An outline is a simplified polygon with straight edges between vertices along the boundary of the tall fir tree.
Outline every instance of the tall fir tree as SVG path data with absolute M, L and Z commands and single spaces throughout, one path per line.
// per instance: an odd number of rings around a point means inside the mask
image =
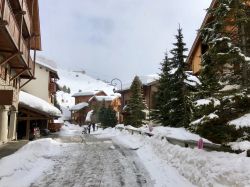
M 151 113 L 151 119 L 165 126 L 171 126 L 170 119 L 170 111 L 172 107 L 169 102 L 171 100 L 170 95 L 171 97 L 170 90 L 170 89 L 173 83 L 171 77 L 172 76 L 171 71 L 173 67 L 168 57 L 168 56 L 167 52 L 163 61 L 161 64 L 161 72 L 159 75 L 159 81 L 158 90 L 155 97 L 155 108 Z
M 103 100 L 101 104 L 101 107 L 99 109 L 95 109 L 96 112 L 97 110 L 98 122 L 99 122 L 103 125 L 105 122 L 105 112 L 106 112 L 105 108 L 106 110 L 105 105 L 105 100 Z
M 184 46 L 187 45 L 183 42 L 183 38 L 182 29 L 178 28 L 178 34 L 174 37 L 176 37 L 177 42 L 172 45 L 176 46 L 169 52 L 172 54 L 172 58 L 168 58 L 166 53 L 164 61 L 162 64 L 161 72 L 159 81 L 158 92 L 156 96 L 156 109 L 152 113 L 152 118 L 156 121 L 160 123 L 165 126 L 182 127 L 187 127 L 190 121 L 191 111 L 191 103 L 189 97 L 189 87 L 186 82 L 187 78 L 187 74 L 186 72 L 187 68 L 187 64 L 185 62 L 186 57 L 185 53 L 188 49 Z
M 116 113 L 110 105 L 108 108 L 105 108 L 105 118 L 103 123 L 104 127 L 115 127 L 116 124 L 117 126 L 117 120 Z
M 127 125 L 131 125 L 135 127 L 139 127 L 142 125 L 143 121 L 145 118 L 145 113 L 142 111 L 147 108 L 143 99 L 142 90 L 142 84 L 138 76 L 135 76 L 135 77 L 130 88 L 131 94 L 131 96 L 129 100 L 126 108 L 125 111 L 128 115 L 125 117 L 124 122 Z
M 191 106 L 190 104 L 188 88 L 186 83 L 187 77 L 187 75 L 185 71 L 187 70 L 187 64 L 185 63 L 186 57 L 185 53 L 188 49 L 184 46 L 186 45 L 183 40 L 182 28 L 178 28 L 178 34 L 174 37 L 176 37 L 177 42 L 173 44 L 174 48 L 170 51 L 173 57 L 169 60 L 171 60 L 173 65 L 172 84 L 170 88 L 170 102 L 169 100 L 171 107 L 170 114 L 172 126 L 181 127 L 187 127 L 189 123 L 191 114 Z

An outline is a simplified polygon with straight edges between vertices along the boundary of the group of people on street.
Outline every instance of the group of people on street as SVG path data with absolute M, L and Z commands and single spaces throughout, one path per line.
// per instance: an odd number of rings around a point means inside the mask
M 85 126 L 84 127 L 83 133 L 86 134 L 90 134 L 91 130 L 91 127 L 93 132 L 98 129 L 97 125 L 95 123 L 91 123 Z
M 97 119 L 96 121 L 96 116 L 94 112 L 92 112 L 92 114 L 90 118 L 90 121 L 88 125 L 84 127 L 84 131 L 83 131 L 86 135 L 87 133 L 90 134 L 91 130 L 91 126 L 94 133 L 95 130 L 98 130 L 98 126 L 96 125 Z

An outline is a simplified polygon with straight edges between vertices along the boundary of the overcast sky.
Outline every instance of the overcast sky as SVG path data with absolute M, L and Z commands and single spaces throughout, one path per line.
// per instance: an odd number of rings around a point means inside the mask
M 124 82 L 128 82 L 136 75 L 141 75 L 154 74 L 159 72 L 159 64 L 164 57 L 164 53 L 172 48 L 172 44 L 175 40 L 174 36 L 177 32 L 178 24 L 183 28 L 184 40 L 187 44 L 187 47 L 190 48 L 203 19 L 205 15 L 205 10 L 210 4 L 212 0 L 40 0 L 40 13 L 43 51 L 38 54 L 57 62 L 58 67 L 74 70 L 80 69 L 85 70 L 87 74 L 102 79 L 109 81 L 113 78 L 119 78 Z

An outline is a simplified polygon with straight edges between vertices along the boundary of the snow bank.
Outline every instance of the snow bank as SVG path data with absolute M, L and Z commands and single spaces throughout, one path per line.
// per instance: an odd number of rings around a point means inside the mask
M 54 162 L 49 158 L 56 155 L 60 154 L 60 147 L 64 145 L 61 144 L 49 138 L 50 139 L 43 139 L 31 142 L 26 145 L 14 154 L 7 157 L 2 158 L 0 161 L 0 186 L 7 186 L 11 187 L 17 186 L 17 180 L 18 182 L 18 187 L 24 187 L 28 186 L 46 171 L 53 166 Z
M 132 126 L 128 125 L 129 126 L 125 126 L 122 124 L 120 124 L 115 127 L 119 127 L 131 130 L 137 130 L 148 133 L 152 133 L 155 136 L 160 137 L 165 136 L 171 138 L 173 138 L 181 140 L 189 140 L 198 141 L 201 137 L 199 135 L 192 133 L 184 128 L 162 127 L 164 126 L 153 127 L 152 129 L 154 130 L 150 131 L 149 132 L 149 127 L 146 125 L 140 128 L 136 128 Z M 203 138 L 203 140 L 205 141 L 203 142 L 212 143 L 208 140 Z
M 165 186 L 172 180 L 169 178 L 177 179 L 176 183 L 168 186 L 190 186 L 189 181 L 195 185 L 202 186 L 248 186 L 250 183 L 250 159 L 243 154 L 239 155 L 235 154 L 220 152 L 207 152 L 203 150 L 186 148 L 171 144 L 166 141 L 154 136 L 150 138 L 146 136 L 136 135 L 132 135 L 125 131 L 121 131 L 112 129 L 107 129 L 103 132 L 107 138 L 108 134 L 116 142 L 121 143 L 134 149 L 135 145 L 139 148 L 136 152 L 150 173 L 151 177 L 155 180 L 155 186 Z M 181 177 L 185 177 L 188 181 L 186 181 Z
M 249 114 L 245 114 L 245 115 L 241 117 L 231 121 L 227 124 L 231 125 L 235 125 L 236 129 L 239 129 L 241 127 L 250 127 L 250 112 Z
M 57 116 L 57 117 L 61 116 L 61 111 L 57 108 L 51 104 L 45 101 L 44 100 L 30 94 L 22 91 L 20 91 L 19 99 L 19 103 L 23 105 L 39 111 L 43 112 L 52 116 Z
M 240 142 L 232 142 L 228 144 L 233 150 L 241 150 L 245 151 L 249 149 L 250 149 L 250 142 L 248 141 L 244 141 Z
M 154 127 L 152 133 L 159 136 L 159 135 L 182 140 L 191 140 L 198 141 L 201 137 L 198 135 L 190 132 L 184 128 L 180 128 L 164 127 Z M 205 139 L 202 140 L 205 142 L 212 143 L 209 140 Z

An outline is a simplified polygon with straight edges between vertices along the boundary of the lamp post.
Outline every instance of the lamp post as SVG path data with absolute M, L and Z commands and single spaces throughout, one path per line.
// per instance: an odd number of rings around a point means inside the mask
M 111 80 L 111 85 L 115 87 L 116 87 L 119 81 L 120 85 L 120 90 L 122 97 L 122 104 L 121 102 L 122 106 L 121 112 L 123 110 L 124 104 L 124 96 L 122 92 L 122 81 L 120 79 L 116 78 L 115 78 Z M 118 119 L 119 123 L 120 122 L 124 120 L 120 119 L 120 115 L 118 111 L 118 116 L 119 114 Z
M 120 84 L 120 90 L 122 93 L 122 81 L 120 79 L 116 78 L 115 78 L 111 80 L 111 85 L 115 87 L 118 85 L 118 81 Z M 124 106 L 124 100 L 123 95 L 121 92 L 122 96 L 122 109 Z

